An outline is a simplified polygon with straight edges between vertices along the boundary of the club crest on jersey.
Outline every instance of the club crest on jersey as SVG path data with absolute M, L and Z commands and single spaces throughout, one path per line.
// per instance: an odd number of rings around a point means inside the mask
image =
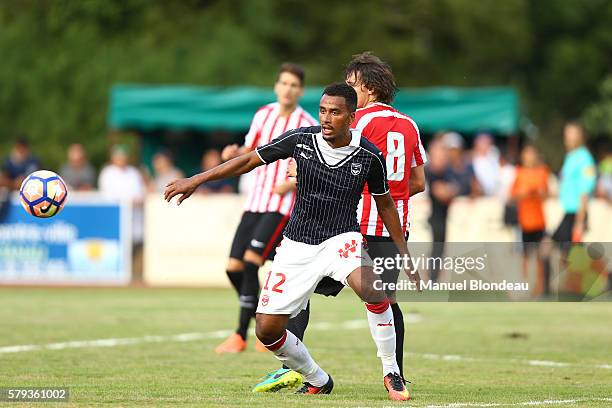
M 362 169 L 362 164 L 360 163 L 351 163 L 351 174 L 355 176 L 360 174 Z

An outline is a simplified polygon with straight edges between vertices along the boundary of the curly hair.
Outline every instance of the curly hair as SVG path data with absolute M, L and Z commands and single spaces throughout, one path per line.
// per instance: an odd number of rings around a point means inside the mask
M 354 74 L 366 88 L 374 92 L 378 101 L 385 103 L 390 104 L 393 100 L 397 91 L 397 87 L 395 81 L 392 71 L 389 65 L 368 51 L 360 54 L 356 54 L 346 67 L 345 72 L 345 79 Z

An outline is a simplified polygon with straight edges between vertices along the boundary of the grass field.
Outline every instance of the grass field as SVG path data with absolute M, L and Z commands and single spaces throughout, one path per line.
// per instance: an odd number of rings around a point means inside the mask
M 306 342 L 316 360 L 335 377 L 336 388 L 330 396 L 296 396 L 289 392 L 273 394 L 252 394 L 249 389 L 264 374 L 278 365 L 271 354 L 254 352 L 252 341 L 248 351 L 240 355 L 218 356 L 211 351 L 234 325 L 237 305 L 234 294 L 228 290 L 79 289 L 0 289 L 0 386 L 64 386 L 70 388 L 70 403 L 38 404 L 34 406 L 163 406 L 167 405 L 233 407 L 328 407 L 439 406 L 451 407 L 490 406 L 577 406 L 612 407 L 612 303 L 421 303 L 407 305 L 406 375 L 412 382 L 413 401 L 404 404 L 388 401 L 382 385 L 380 367 L 365 321 L 364 309 L 348 290 L 335 300 L 315 296 L 312 306 L 312 331 L 307 333 Z M 128 339 L 103 342 L 90 342 L 99 339 Z M 5 403 L 15 408 L 18 403 Z

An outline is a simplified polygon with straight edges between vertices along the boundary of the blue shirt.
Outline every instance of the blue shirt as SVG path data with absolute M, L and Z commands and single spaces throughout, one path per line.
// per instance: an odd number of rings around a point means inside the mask
M 5 160 L 2 166 L 2 170 L 6 173 L 11 180 L 15 180 L 19 177 L 24 177 L 37 170 L 40 169 L 40 164 L 37 158 L 32 156 L 28 156 L 24 161 L 20 162 L 15 162 L 11 156 L 8 156 Z
M 565 157 L 561 171 L 561 179 L 559 196 L 562 207 L 566 213 L 573 214 L 577 212 L 580 206 L 580 197 L 585 194 L 590 195 L 594 190 L 596 178 L 595 162 L 592 156 L 586 147 L 582 146 L 567 153 Z

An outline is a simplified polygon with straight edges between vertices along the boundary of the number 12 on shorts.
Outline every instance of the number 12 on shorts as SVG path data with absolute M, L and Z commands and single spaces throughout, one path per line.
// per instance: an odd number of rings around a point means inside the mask
M 272 291 L 275 292 L 279 293 L 283 293 L 283 289 L 281 289 L 281 287 L 284 283 L 286 279 L 286 274 L 277 272 L 273 275 L 278 278 L 279 278 L 278 282 L 272 286 Z M 263 290 L 268 290 L 268 286 L 272 275 L 272 271 L 269 271 L 267 277 Z

